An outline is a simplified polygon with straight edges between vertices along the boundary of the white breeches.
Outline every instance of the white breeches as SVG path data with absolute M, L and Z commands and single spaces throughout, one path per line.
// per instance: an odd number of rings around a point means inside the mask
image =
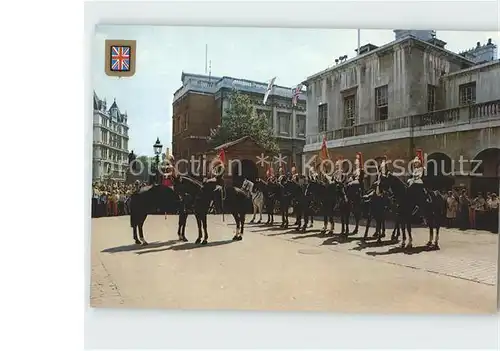
M 423 184 L 423 180 L 420 178 L 410 178 L 408 181 L 408 185 L 417 184 Z

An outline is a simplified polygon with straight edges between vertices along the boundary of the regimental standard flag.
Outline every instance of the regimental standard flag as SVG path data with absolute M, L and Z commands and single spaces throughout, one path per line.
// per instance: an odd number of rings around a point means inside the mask
M 424 160 L 423 151 L 422 149 L 417 149 L 416 152 L 416 157 L 418 158 L 422 165 L 424 164 Z
M 111 70 L 120 72 L 125 71 L 130 71 L 130 46 L 111 46 Z
M 276 79 L 276 77 L 275 77 L 271 79 L 269 83 L 264 96 L 263 103 L 265 105 L 269 96 L 270 93 L 273 87 L 274 83 Z
M 292 105 L 295 106 L 297 105 L 298 99 L 303 87 L 303 84 L 300 84 L 296 86 L 298 87 L 292 89 Z
M 323 160 L 330 159 L 329 152 L 327 146 L 327 140 L 325 135 L 323 138 L 322 145 L 320 151 L 320 155 L 319 155 L 321 160 Z
M 218 157 L 220 161 L 221 161 L 224 166 L 225 164 L 225 153 L 224 149 L 221 149 L 219 152 Z

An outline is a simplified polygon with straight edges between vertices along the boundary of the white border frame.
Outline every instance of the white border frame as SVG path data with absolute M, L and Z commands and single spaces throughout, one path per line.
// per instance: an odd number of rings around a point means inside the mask
M 355 347 L 372 348 L 405 347 L 420 348 L 498 348 L 498 316 L 467 317 L 457 316 L 362 316 L 308 313 L 230 312 L 204 313 L 157 310 L 142 311 L 89 309 L 88 304 L 89 299 L 90 263 L 90 206 L 91 172 L 87 169 L 85 175 L 85 323 L 85 346 L 92 348 L 162 348 L 243 347 L 250 348 L 273 347 L 299 348 L 322 347 L 351 348 Z M 85 135 L 92 136 L 90 100 L 92 92 L 90 77 L 91 40 L 95 24 L 137 24 L 288 27 L 356 28 L 363 22 L 362 28 L 406 28 L 410 22 L 414 29 L 432 28 L 438 30 L 468 30 L 495 31 L 499 29 L 498 2 L 460 1 L 429 2 L 425 1 L 370 2 L 337 2 L 281 1 L 261 3 L 253 2 L 201 2 L 194 5 L 185 1 L 175 4 L 164 2 L 94 2 L 85 4 Z M 85 139 L 85 165 L 90 164 L 90 138 Z M 387 19 L 387 13 L 398 14 Z

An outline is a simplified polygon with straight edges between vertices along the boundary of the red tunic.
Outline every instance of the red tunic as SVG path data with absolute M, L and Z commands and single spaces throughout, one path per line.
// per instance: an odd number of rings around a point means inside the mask
M 170 187 L 174 186 L 173 185 L 172 179 L 169 177 L 165 177 L 163 180 L 162 184 L 165 186 Z

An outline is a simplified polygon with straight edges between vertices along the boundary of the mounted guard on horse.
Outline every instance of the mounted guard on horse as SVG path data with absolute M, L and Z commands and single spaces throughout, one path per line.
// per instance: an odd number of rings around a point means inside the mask
M 410 196 L 414 197 L 417 203 L 413 211 L 413 215 L 416 213 L 421 205 L 432 202 L 432 200 L 429 193 L 424 186 L 423 179 L 424 174 L 425 176 L 426 169 L 424 165 L 424 162 L 422 150 L 418 149 L 415 158 L 411 162 L 412 169 L 410 177 L 407 182 L 408 184 L 408 189 Z

